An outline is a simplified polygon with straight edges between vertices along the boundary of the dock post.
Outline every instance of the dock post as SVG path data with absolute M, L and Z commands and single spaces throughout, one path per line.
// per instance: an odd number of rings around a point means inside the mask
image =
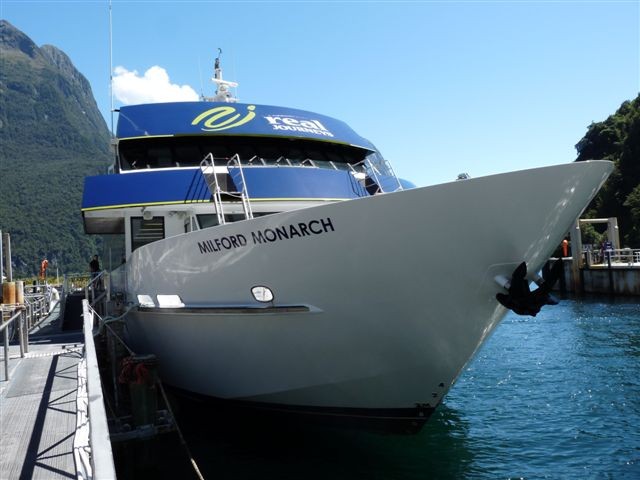
M 131 403 L 133 418 L 133 422 L 137 427 L 155 424 L 158 406 L 157 397 L 157 379 L 158 381 L 157 369 L 158 363 L 155 355 L 135 355 L 125 359 L 123 370 L 126 369 L 125 377 L 128 384 L 131 397 Z
M 609 294 L 613 296 L 615 292 L 614 285 L 614 281 L 612 268 L 611 257 L 611 251 L 608 251 L 604 254 L 606 254 L 607 260 L 608 277 L 609 283 Z
M 118 381 L 119 367 L 123 358 L 125 357 L 126 350 L 124 345 L 121 340 L 124 336 L 124 322 L 116 321 L 108 324 L 108 328 L 105 328 L 107 356 L 111 368 L 114 396 L 114 400 L 116 411 L 119 411 L 122 403 L 122 389 L 118 387 Z
M 10 237 L 9 233 L 3 233 L 2 238 L 4 258 L 3 259 L 5 267 L 6 275 L 6 281 L 11 282 L 13 277 L 12 276 L 11 253 Z M 4 303 L 9 303 L 5 301 Z
M 571 266 L 573 289 L 574 293 L 582 293 L 581 269 L 582 251 L 582 244 L 580 224 L 580 220 L 576 219 L 574 226 L 570 232 L 570 236 L 572 259 L 572 266 Z
M 8 328 L 5 328 L 3 332 L 4 345 L 4 377 L 5 381 L 9 381 L 9 335 Z M 4 318 L 1 320 L 4 321 Z
M 609 217 L 607 223 L 607 237 L 612 243 L 612 249 L 621 249 L 619 230 L 618 224 L 617 217 Z

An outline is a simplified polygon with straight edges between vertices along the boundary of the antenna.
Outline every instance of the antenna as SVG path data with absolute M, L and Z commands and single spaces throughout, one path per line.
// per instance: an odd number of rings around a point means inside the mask
M 198 59 L 199 79 L 200 79 L 201 93 L 200 98 L 203 102 L 206 98 L 204 94 L 204 87 L 202 75 L 201 59 L 199 55 Z
M 110 103 L 111 125 L 111 136 L 114 137 L 114 110 L 113 87 L 113 52 L 112 29 L 112 0 L 109 0 L 109 87 Z
M 221 102 L 228 102 L 232 103 L 236 102 L 236 99 L 230 91 L 229 93 L 229 88 L 238 86 L 237 82 L 226 81 L 222 79 L 222 70 L 220 66 L 220 58 L 222 54 L 222 50 L 218 47 L 218 57 L 216 57 L 214 65 L 214 76 L 211 80 L 217 84 L 216 94 L 212 101 Z

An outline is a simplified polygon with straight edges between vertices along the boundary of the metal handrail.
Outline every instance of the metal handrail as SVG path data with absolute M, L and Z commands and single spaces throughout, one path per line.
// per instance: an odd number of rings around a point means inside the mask
M 93 336 L 94 315 L 99 316 L 89 304 L 87 298 L 83 302 L 83 329 L 85 342 L 84 355 L 86 362 L 86 398 L 89 429 L 90 458 L 81 458 L 81 465 L 91 467 L 92 478 L 98 479 L 105 478 L 115 478 L 115 470 L 107 420 L 98 365 Z M 84 449 L 78 448 L 74 445 L 74 451 L 79 453 Z
M 360 162 L 354 166 L 362 165 L 364 168 L 366 173 L 373 179 L 379 190 L 379 193 L 388 193 L 382 183 L 382 177 L 387 176 L 393 178 L 397 184 L 397 187 L 391 191 L 403 190 L 404 188 L 400 180 L 395 173 L 390 164 L 386 159 L 378 158 L 375 161 L 368 157 L 361 162 Z M 380 169 L 384 169 L 387 175 L 382 173 Z
M 110 298 L 110 284 L 107 271 L 102 271 L 92 277 L 90 281 L 85 287 L 85 297 L 93 309 L 97 309 L 98 306 L 101 305 L 101 311 L 106 313 L 107 303 Z M 99 290 L 99 286 L 103 286 L 103 289 Z M 95 292 L 99 292 L 97 296 Z
M 235 154 L 229 161 L 227 165 L 233 168 L 238 168 L 240 175 L 242 186 L 240 193 L 244 211 L 245 213 L 245 218 L 249 219 L 253 218 L 252 210 L 243 170 L 239 155 Z
M 8 328 L 13 322 L 18 321 L 18 331 L 20 343 L 20 357 L 24 359 L 25 353 L 25 344 L 24 333 L 26 329 L 24 327 L 24 307 L 18 307 L 13 315 L 6 321 L 1 322 L 0 326 L 0 330 L 3 334 L 4 340 L 4 359 L 5 381 L 9 381 L 9 333 Z
M 634 249 L 627 248 L 623 249 L 591 250 L 586 250 L 582 253 L 585 255 L 586 265 L 591 266 L 602 265 L 606 266 L 611 265 L 617 267 L 640 268 L 640 249 Z
M 225 224 L 222 200 L 222 194 L 229 195 L 240 199 L 242 203 L 246 219 L 253 218 L 253 215 L 243 170 L 242 163 L 237 153 L 227 160 L 227 174 L 230 168 L 239 170 L 241 187 L 238 192 L 223 191 L 218 181 L 217 174 L 215 170 L 215 158 L 212 153 L 208 153 L 201 162 L 200 166 L 203 176 L 207 175 L 207 170 L 211 169 L 211 173 L 207 180 L 207 184 L 212 195 L 214 201 L 218 223 L 221 225 Z
M 221 190 L 215 170 L 215 159 L 212 153 L 210 153 L 201 161 L 200 166 L 202 173 L 206 180 L 207 185 L 213 197 L 218 221 L 218 224 L 222 225 L 225 223 L 224 216 L 222 209 Z M 211 168 L 211 175 L 208 179 L 205 175 L 205 171 L 209 168 Z
M 3 305 L 2 310 L 2 314 L 10 312 L 11 316 L 8 320 L 0 322 L 0 333 L 2 333 L 4 338 L 4 357 L 5 381 L 9 379 L 8 367 L 9 359 L 9 326 L 15 322 L 18 322 L 18 335 L 20 350 L 20 357 L 24 358 L 25 354 L 29 352 L 29 331 L 36 326 L 48 316 L 52 292 L 52 288 L 47 285 L 29 285 L 26 289 L 32 289 L 46 287 L 44 292 L 40 293 L 24 293 L 24 303 L 20 304 Z

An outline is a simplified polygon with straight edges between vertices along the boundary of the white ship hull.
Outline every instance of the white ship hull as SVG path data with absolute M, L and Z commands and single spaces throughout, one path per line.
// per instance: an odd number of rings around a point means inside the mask
M 126 266 L 127 298 L 134 302 L 138 295 L 179 294 L 186 308 L 132 308 L 127 318 L 127 332 L 135 352 L 153 352 L 159 357 L 162 379 L 171 386 L 206 396 L 284 406 L 351 411 L 434 408 L 506 312 L 494 296 L 502 290 L 493 279 L 498 275 L 508 276 L 524 260 L 531 272 L 539 270 L 612 170 L 610 162 L 581 162 L 455 182 L 292 211 L 196 231 L 155 242 L 134 251 Z M 258 303 L 251 295 L 252 286 L 268 286 L 276 296 L 271 306 Z

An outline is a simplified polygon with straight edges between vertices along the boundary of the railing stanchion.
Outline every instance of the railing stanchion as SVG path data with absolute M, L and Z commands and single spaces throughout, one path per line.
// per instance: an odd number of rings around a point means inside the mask
M 9 381 L 9 359 L 10 361 L 9 352 L 9 345 L 8 326 L 6 326 L 3 331 L 4 343 L 4 365 L 5 377 L 5 381 Z
M 27 311 L 25 309 L 22 313 L 22 320 L 24 335 L 24 352 L 25 354 L 29 353 L 29 329 L 27 325 L 28 323 Z
M 24 324 L 24 309 L 20 313 L 19 319 L 17 320 L 18 326 L 18 333 L 20 352 L 20 358 L 24 358 L 25 353 L 24 346 L 25 343 L 24 332 L 26 330 L 26 326 Z

